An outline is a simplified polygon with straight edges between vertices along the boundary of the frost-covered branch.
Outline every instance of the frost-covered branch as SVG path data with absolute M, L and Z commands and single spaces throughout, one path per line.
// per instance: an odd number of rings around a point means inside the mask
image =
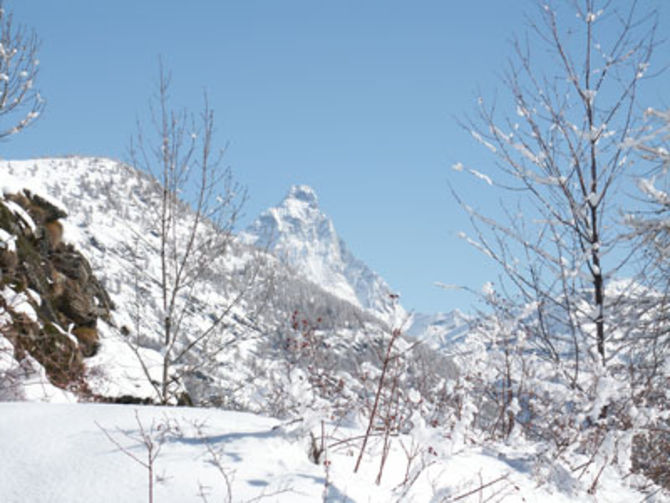
M 577 295 L 590 301 L 589 315 L 578 317 L 583 321 L 573 326 L 585 342 L 593 333 L 596 350 L 603 363 L 608 360 L 606 346 L 610 337 L 608 315 L 613 306 L 605 297 L 607 281 L 623 268 L 630 257 L 622 249 L 621 198 L 612 194 L 620 183 L 635 141 L 644 133 L 634 113 L 638 87 L 657 44 L 655 12 L 641 15 L 634 4 L 618 12 L 615 3 L 585 0 L 575 3 L 577 16 L 571 19 L 551 2 L 539 2 L 539 22 L 531 21 L 530 29 L 535 38 L 513 42 L 514 57 L 503 77 L 514 114 L 499 113 L 499 104 L 494 106 L 479 98 L 476 118 L 466 120 L 463 125 L 470 135 L 492 153 L 498 162 L 493 170 L 467 169 L 460 162 L 455 168 L 487 181 L 489 185 L 510 192 L 510 199 L 519 201 L 516 211 L 502 211 L 507 218 L 491 217 L 472 209 L 462 197 L 457 196 L 475 224 L 477 246 L 500 264 L 507 278 L 526 301 L 539 295 L 538 316 L 546 318 L 558 309 L 566 313 L 565 319 L 575 319 L 570 312 L 578 304 L 569 299 Z M 541 62 L 548 55 L 557 62 L 549 72 Z
M 5 138 L 13 135 L 21 131 L 33 123 L 41 114 L 44 108 L 45 102 L 35 86 L 39 68 L 38 50 L 40 45 L 36 33 L 22 26 L 15 26 L 12 13 L 6 10 L 4 2 L 0 2 L 0 121 L 0 138 Z
M 480 210 L 452 183 L 452 194 L 470 218 L 472 231 L 461 236 L 499 266 L 503 277 L 497 286 L 486 285 L 482 294 L 487 306 L 470 335 L 471 352 L 463 364 L 470 367 L 473 353 L 483 360 L 467 377 L 484 398 L 478 421 L 492 436 L 505 438 L 522 433 L 549 443 L 553 453 L 588 453 L 583 469 L 595 493 L 605 465 L 633 459 L 632 438 L 650 438 L 647 428 L 658 427 L 666 421 L 653 413 L 663 408 L 668 375 L 662 366 L 670 351 L 667 324 L 670 246 L 667 134 L 669 129 L 666 112 L 648 111 L 658 124 L 649 128 L 639 111 L 638 92 L 652 65 L 651 57 L 658 44 L 656 11 L 643 12 L 642 3 L 590 0 L 567 2 L 537 1 L 538 15 L 530 21 L 529 37 L 513 42 L 513 56 L 502 79 L 510 97 L 507 104 L 478 99 L 475 117 L 464 120 L 462 126 L 496 161 L 492 168 L 455 163 L 454 171 L 487 182 L 483 189 L 504 200 L 494 216 Z M 623 192 L 630 175 L 637 176 L 643 195 L 656 205 L 651 212 L 628 217 L 634 233 L 656 257 L 653 265 L 645 260 L 644 247 L 630 247 L 630 230 L 623 218 L 638 201 Z M 645 173 L 643 163 L 634 162 L 636 152 L 658 167 Z M 653 273 L 656 285 L 646 280 Z M 647 407 L 648 417 L 637 412 Z M 639 262 L 646 266 L 637 274 Z

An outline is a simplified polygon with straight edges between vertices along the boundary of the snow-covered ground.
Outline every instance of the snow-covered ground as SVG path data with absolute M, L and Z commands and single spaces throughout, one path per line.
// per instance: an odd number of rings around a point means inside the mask
M 539 477 L 530 468 L 533 455 L 531 446 L 523 453 L 511 449 L 462 448 L 448 453 L 439 446 L 435 450 L 420 451 L 410 469 L 410 476 L 418 475 L 406 492 L 399 484 L 404 479 L 407 462 L 401 443 L 411 452 L 411 438 L 395 438 L 380 486 L 375 484 L 380 458 L 375 448 L 366 456 L 359 472 L 353 474 L 358 442 L 341 442 L 362 432 L 326 424 L 328 473 L 324 464 L 317 465 L 309 460 L 310 435 L 302 424 L 283 425 L 278 420 L 251 414 L 210 409 L 116 405 L 8 402 L 0 405 L 0 501 L 7 503 L 149 502 L 147 459 L 148 450 L 142 438 L 143 432 L 158 452 L 153 463 L 154 477 L 154 502 L 228 501 L 228 486 L 232 501 L 314 502 L 323 501 L 324 491 L 331 502 L 413 502 L 482 501 L 565 502 L 578 501 L 601 502 L 637 502 L 644 498 L 607 471 L 596 495 L 590 496 L 576 478 L 557 470 Z M 314 431 L 319 443 L 319 426 Z

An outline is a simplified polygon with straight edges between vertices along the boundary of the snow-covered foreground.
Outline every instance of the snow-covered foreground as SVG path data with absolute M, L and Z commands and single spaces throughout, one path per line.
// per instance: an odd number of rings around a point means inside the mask
M 141 441 L 140 425 L 159 447 L 162 428 L 170 425 L 155 462 L 155 501 L 166 502 L 198 501 L 199 486 L 206 487 L 212 501 L 223 501 L 225 481 L 212 462 L 207 443 L 216 452 L 222 452 L 221 463 L 231 474 L 234 501 L 242 501 L 264 493 L 268 494 L 288 488 L 294 489 L 285 501 L 313 501 L 323 488 L 323 471 L 317 466 L 310 463 L 300 444 L 288 441 L 274 428 L 278 421 L 249 414 L 197 409 L 145 407 L 93 404 L 0 403 L 0 467 L 0 502 L 131 502 L 148 500 L 147 470 L 128 455 L 132 454 L 145 462 L 148 451 Z M 107 435 L 128 450 L 125 454 Z
M 146 462 L 148 450 L 141 438 L 143 431 L 159 451 L 154 462 L 155 502 L 236 501 L 314 502 L 323 500 L 326 477 L 325 466 L 311 463 L 307 453 L 310 445 L 309 434 L 298 425 L 287 426 L 274 419 L 251 414 L 208 409 L 146 407 L 121 405 L 8 402 L 0 405 L 0 501 L 8 503 L 51 502 L 148 502 L 148 470 L 138 462 Z M 561 474 L 553 473 L 554 485 L 539 486 L 535 475 L 526 467 L 531 465 L 517 454 L 479 448 L 465 449 L 449 455 L 434 454 L 407 493 L 394 489 L 404 478 L 407 459 L 396 438 L 380 487 L 374 484 L 379 462 L 378 456 L 366 457 L 359 474 L 353 474 L 356 450 L 354 443 L 329 449 L 328 501 L 369 502 L 409 501 L 413 502 L 482 501 L 494 495 L 492 501 L 559 502 L 578 501 L 627 502 L 640 501 L 642 497 L 612 478 L 605 479 L 596 496 L 590 496 L 576 486 L 568 490 L 566 477 L 559 493 Z M 325 426 L 326 433 L 335 439 L 353 437 L 359 432 Z M 232 499 L 228 499 L 227 485 L 222 471 L 229 480 Z M 483 492 L 475 489 L 492 482 Z

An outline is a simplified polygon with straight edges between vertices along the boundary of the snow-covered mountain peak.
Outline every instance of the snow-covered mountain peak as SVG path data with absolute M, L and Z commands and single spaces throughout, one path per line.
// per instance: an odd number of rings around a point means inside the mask
M 296 272 L 336 296 L 366 310 L 389 323 L 393 323 L 392 316 L 394 311 L 398 314 L 402 309 L 393 307 L 392 291 L 383 279 L 350 252 L 345 243 L 338 235 L 332 220 L 319 208 L 316 192 L 308 185 L 294 185 L 290 189 L 286 197 L 276 206 L 264 212 L 240 235 L 245 242 L 267 249 L 296 270 Z
M 338 239 L 332 221 L 319 209 L 318 198 L 314 189 L 307 185 L 293 185 L 281 203 L 260 216 L 263 227 L 274 227 L 275 234 L 280 233 L 285 236 L 290 235 L 318 246 L 325 245 L 324 252 L 338 254 L 337 243 Z M 254 232 L 254 234 L 261 235 L 265 238 L 271 240 L 279 236 L 272 236 L 265 229 L 262 233 Z M 269 244 L 264 240 L 265 245 Z
M 284 201 L 288 201 L 293 200 L 300 202 L 306 203 L 309 207 L 314 208 L 318 208 L 318 199 L 316 193 L 313 188 L 307 185 L 294 185 L 290 188 L 289 192 Z
M 318 198 L 314 189 L 306 185 L 293 185 L 280 203 L 264 212 L 241 234 L 241 238 L 248 243 L 275 251 L 279 240 L 284 244 L 278 247 L 287 252 L 286 241 L 293 241 L 291 248 L 295 249 L 300 248 L 303 254 L 310 255 L 310 250 L 325 254 L 338 254 L 338 239 L 333 225 L 329 218 L 321 211 L 318 205 Z M 287 260 L 288 263 L 293 264 L 293 260 Z

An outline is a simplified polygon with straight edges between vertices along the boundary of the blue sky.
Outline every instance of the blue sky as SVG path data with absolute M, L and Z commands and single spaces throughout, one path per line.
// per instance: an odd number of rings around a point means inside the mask
M 450 166 L 459 160 L 475 166 L 493 162 L 456 122 L 474 109 L 477 95 L 491 96 L 503 87 L 497 79 L 511 50 L 508 43 L 513 35 L 524 33 L 524 12 L 533 12 L 532 1 L 520 0 L 424 1 L 227 1 L 119 0 L 112 2 L 84 0 L 20 0 L 7 3 L 17 20 L 34 28 L 42 40 L 39 86 L 48 103 L 44 116 L 35 126 L 0 146 L 4 159 L 71 154 L 94 155 L 126 159 L 126 148 L 136 120 L 146 115 L 147 101 L 155 87 L 159 54 L 173 73 L 173 104 L 199 110 L 204 88 L 217 115 L 218 143 L 229 145 L 226 158 L 237 179 L 250 190 L 243 225 L 264 209 L 280 201 L 292 184 L 311 184 L 349 247 L 401 293 L 403 306 L 426 312 L 470 307 L 473 296 L 434 287 L 434 282 L 466 285 L 476 289 L 496 275 L 496 269 L 456 236 L 469 225 L 450 195 L 447 181 L 454 176 Z M 667 75 L 655 82 L 644 97 L 651 104 L 662 104 L 669 81 Z M 464 184 L 465 198 L 484 203 L 478 184 Z M 661 33 L 670 29 L 669 8 L 662 10 Z

